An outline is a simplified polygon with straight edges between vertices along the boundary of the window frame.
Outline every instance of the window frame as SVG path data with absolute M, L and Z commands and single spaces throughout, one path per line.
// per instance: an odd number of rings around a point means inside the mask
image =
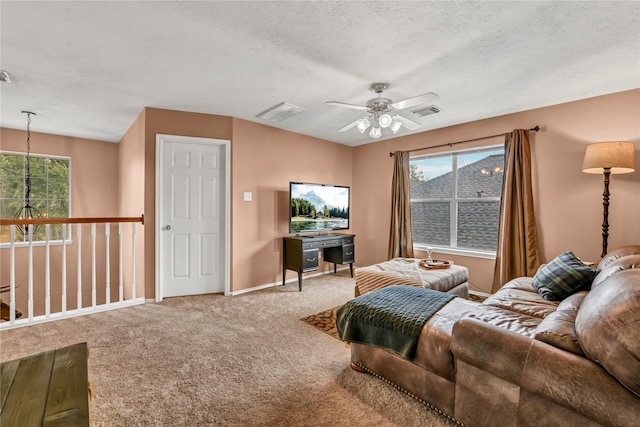
M 53 155 L 33 153 L 29 153 L 29 157 L 34 157 L 48 159 L 60 159 L 68 161 L 69 166 L 68 181 L 68 197 L 67 201 L 68 205 L 68 217 L 72 217 L 72 163 L 72 158 L 69 156 Z M 66 230 L 66 237 L 64 241 L 61 239 L 49 240 L 49 245 L 73 244 L 72 235 L 73 228 L 71 225 L 67 225 Z M 21 156 L 24 162 L 28 153 L 8 150 L 0 150 L 0 154 L 4 154 Z M 28 240 L 22 241 L 15 240 L 14 245 L 16 247 L 26 247 L 30 244 Z M 40 240 L 34 240 L 31 243 L 32 246 L 46 246 L 46 239 Z M 11 247 L 11 242 L 4 242 L 0 244 L 0 248 L 7 248 Z M 49 177 L 47 174 L 46 181 L 47 189 L 49 185 Z M 23 169 L 23 180 L 25 177 L 26 170 Z M 48 193 L 47 195 L 47 201 L 49 200 Z
M 440 202 L 449 201 L 450 246 L 424 243 L 413 243 L 414 250 L 423 251 L 432 250 L 439 253 L 458 255 L 489 259 L 496 259 L 496 250 L 489 250 L 469 248 L 460 248 L 457 246 L 458 234 L 458 207 L 461 202 L 477 202 L 496 201 L 500 202 L 502 196 L 496 197 L 458 197 L 458 157 L 461 155 L 494 151 L 501 149 L 504 155 L 504 144 L 497 144 L 474 148 L 439 152 L 435 154 L 428 154 L 413 156 L 410 159 L 410 166 L 413 161 L 443 157 L 452 157 L 451 167 L 452 183 L 452 193 L 450 198 L 438 198 L 410 199 L 413 211 L 413 202 Z

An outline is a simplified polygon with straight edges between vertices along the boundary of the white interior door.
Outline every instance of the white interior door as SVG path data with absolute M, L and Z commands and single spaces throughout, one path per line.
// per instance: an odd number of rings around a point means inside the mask
M 159 299 L 165 297 L 225 292 L 227 279 L 226 234 L 227 175 L 226 170 L 227 145 L 215 144 L 216 140 L 206 140 L 198 138 L 167 136 L 158 136 L 160 167 L 159 211 L 156 233 L 159 246 Z

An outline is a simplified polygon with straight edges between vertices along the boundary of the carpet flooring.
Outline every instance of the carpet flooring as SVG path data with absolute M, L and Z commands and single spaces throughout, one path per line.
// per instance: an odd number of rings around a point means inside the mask
M 341 306 L 338 306 L 333 308 L 326 310 L 320 312 L 303 318 L 301 320 L 306 323 L 320 330 L 337 339 L 340 339 L 338 333 L 336 325 L 336 310 Z
M 349 366 L 350 354 L 348 345 L 317 330 L 299 319 L 347 302 L 353 295 L 354 281 L 346 273 L 305 279 L 302 293 L 295 282 L 233 297 L 214 295 L 168 298 L 160 302 L 0 332 L 0 360 L 5 361 L 81 342 L 87 342 L 90 354 L 88 364 L 92 391 L 91 426 L 372 426 L 449 426 L 452 422 L 373 376 L 355 372 Z

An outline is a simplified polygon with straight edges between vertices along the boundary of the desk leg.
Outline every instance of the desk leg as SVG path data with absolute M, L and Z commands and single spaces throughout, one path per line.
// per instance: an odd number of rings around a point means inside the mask
M 350 268 L 350 273 L 352 278 L 354 277 L 353 274 L 353 263 L 351 263 L 349 264 Z
M 334 263 L 334 274 L 336 274 L 337 270 L 337 265 L 338 264 Z
M 286 272 L 287 268 L 283 265 L 283 276 L 282 285 L 285 286 Z
M 300 271 L 299 270 L 298 275 L 299 290 L 301 293 L 302 289 L 302 272 Z

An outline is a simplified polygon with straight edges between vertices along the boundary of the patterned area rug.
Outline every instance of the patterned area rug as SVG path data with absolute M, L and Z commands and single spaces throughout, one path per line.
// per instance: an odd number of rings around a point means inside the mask
M 338 332 L 336 326 L 336 310 L 341 306 L 339 306 L 302 318 L 301 320 L 310 325 L 322 331 L 339 340 Z M 480 303 L 484 301 L 485 297 L 473 294 L 469 294 L 468 299 Z
M 322 331 L 339 340 L 338 332 L 336 326 L 336 310 L 341 306 L 338 306 L 331 309 L 326 310 L 316 314 L 311 315 L 301 319 L 301 320 L 310 325 Z

